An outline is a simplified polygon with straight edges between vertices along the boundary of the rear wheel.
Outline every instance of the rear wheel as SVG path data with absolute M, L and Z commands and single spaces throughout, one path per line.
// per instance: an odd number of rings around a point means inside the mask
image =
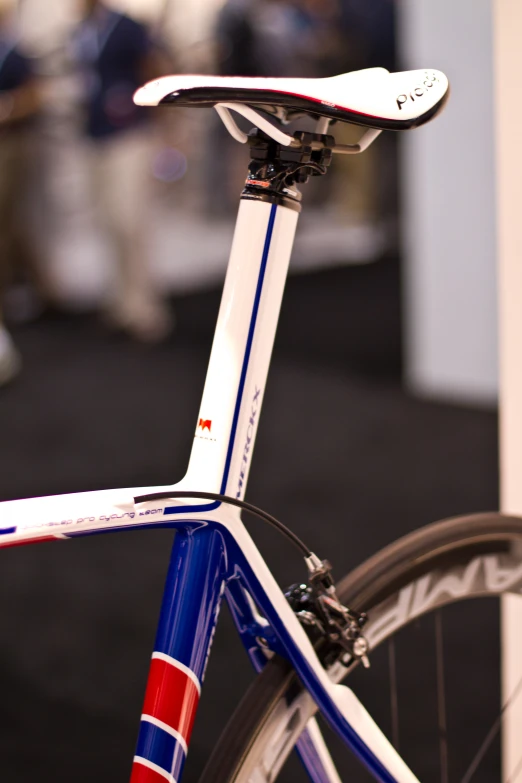
M 522 592 L 522 519 L 491 513 L 450 519 L 430 525 L 391 544 L 344 578 L 336 588 L 343 604 L 370 615 L 364 633 L 370 644 L 371 670 L 356 669 L 349 677 L 349 683 L 421 781 L 500 781 L 499 733 L 501 712 L 509 709 L 522 690 L 522 681 L 500 706 L 498 596 Z M 275 657 L 256 679 L 232 717 L 207 764 L 200 783 L 270 783 L 275 780 L 308 780 L 305 771 L 288 770 L 287 760 L 301 733 L 317 713 L 317 708 L 286 661 Z M 324 735 L 339 775 L 328 780 L 370 780 L 334 734 Z M 347 668 L 337 663 L 329 672 L 337 682 L 347 678 Z

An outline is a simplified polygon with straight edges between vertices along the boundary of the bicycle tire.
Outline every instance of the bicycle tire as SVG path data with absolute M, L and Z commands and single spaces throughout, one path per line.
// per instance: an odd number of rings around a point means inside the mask
M 468 592 L 458 597 L 464 599 L 479 596 L 498 595 L 508 592 L 521 594 L 522 586 L 522 519 L 496 513 L 486 513 L 448 519 L 434 523 L 403 537 L 374 555 L 339 582 L 337 588 L 341 601 L 355 610 L 368 611 L 370 620 L 365 630 L 367 638 L 372 639 L 372 631 L 401 590 L 413 588 L 428 576 L 441 580 L 444 576 L 475 572 L 474 580 L 467 582 Z M 198 783 L 246 783 L 251 780 L 270 781 L 275 780 L 303 727 L 316 710 L 311 698 L 304 690 L 291 666 L 286 660 L 274 657 L 256 678 L 236 709 L 208 760 Z M 445 590 L 437 594 L 437 601 L 418 613 L 411 612 L 393 632 L 435 608 L 455 602 L 456 596 Z M 509 576 L 504 580 L 492 578 L 491 569 L 501 559 L 503 572 Z M 339 664 L 332 676 L 340 682 L 347 670 Z M 374 638 L 371 649 L 391 635 L 381 632 L 381 638 Z M 273 760 L 267 764 L 268 751 Z

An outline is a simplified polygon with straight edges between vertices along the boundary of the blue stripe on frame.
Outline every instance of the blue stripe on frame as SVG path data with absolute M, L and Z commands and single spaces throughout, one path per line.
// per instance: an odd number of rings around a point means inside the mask
M 277 205 L 273 204 L 271 207 L 261 263 L 253 306 L 243 363 L 234 413 L 230 438 L 221 488 L 221 494 L 225 494 L 230 467 L 239 417 L 254 336 L 263 286 L 277 209 Z
M 248 368 L 261 298 L 277 209 L 277 205 L 273 203 L 271 207 L 257 284 L 243 362 L 234 412 L 231 431 L 220 492 L 225 495 L 227 485 L 241 407 Z M 178 506 L 166 507 L 163 513 L 167 515 L 177 513 L 208 511 L 216 510 L 221 503 L 217 501 L 210 504 L 195 506 Z
M 165 515 L 187 513 L 194 513 L 210 511 L 216 510 L 221 505 L 220 501 L 215 501 L 209 504 L 197 505 L 192 505 L 169 507 L 164 508 L 163 514 Z
M 155 764 L 169 773 L 172 774 L 174 767 L 183 762 L 185 754 L 181 745 L 172 735 L 155 725 L 143 719 L 140 724 L 140 729 L 137 743 L 136 754 L 137 755 Z
M 9 527 L 11 528 L 0 529 L 0 535 L 5 535 L 15 533 L 17 529 L 16 527 Z

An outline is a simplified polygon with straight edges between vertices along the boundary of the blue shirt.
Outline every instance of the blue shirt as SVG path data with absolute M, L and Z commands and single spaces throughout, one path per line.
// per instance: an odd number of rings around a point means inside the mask
M 8 93 L 12 91 L 23 87 L 33 80 L 34 76 L 31 61 L 21 53 L 17 47 L 14 39 L 0 34 L 0 96 L 3 92 Z M 33 118 L 28 116 L 27 118 L 19 119 L 2 126 L 2 135 L 7 134 L 14 134 L 31 125 Z
M 0 92 L 13 90 L 23 86 L 29 82 L 33 76 L 31 65 L 29 59 L 20 52 L 11 40 L 0 36 Z
M 86 133 L 91 137 L 101 139 L 134 127 L 146 118 L 146 113 L 133 104 L 133 94 L 143 82 L 142 65 L 151 48 L 151 43 L 146 27 L 123 14 L 105 8 L 101 15 L 90 18 L 81 23 L 73 38 L 73 55 L 82 72 L 85 93 L 86 115 Z

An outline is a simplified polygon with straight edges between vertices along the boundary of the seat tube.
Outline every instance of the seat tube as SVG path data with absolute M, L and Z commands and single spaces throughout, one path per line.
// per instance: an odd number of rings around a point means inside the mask
M 224 591 L 225 559 L 224 541 L 221 534 L 206 524 L 182 530 L 176 534 L 166 582 L 157 635 L 151 663 L 130 783 L 180 783 L 207 662 Z
M 244 497 L 261 410 L 280 309 L 300 207 L 300 194 L 296 187 L 286 187 L 278 180 L 278 189 L 272 185 L 272 179 L 249 176 L 242 195 L 218 320 L 185 484 L 189 487 L 230 495 L 240 499 Z

